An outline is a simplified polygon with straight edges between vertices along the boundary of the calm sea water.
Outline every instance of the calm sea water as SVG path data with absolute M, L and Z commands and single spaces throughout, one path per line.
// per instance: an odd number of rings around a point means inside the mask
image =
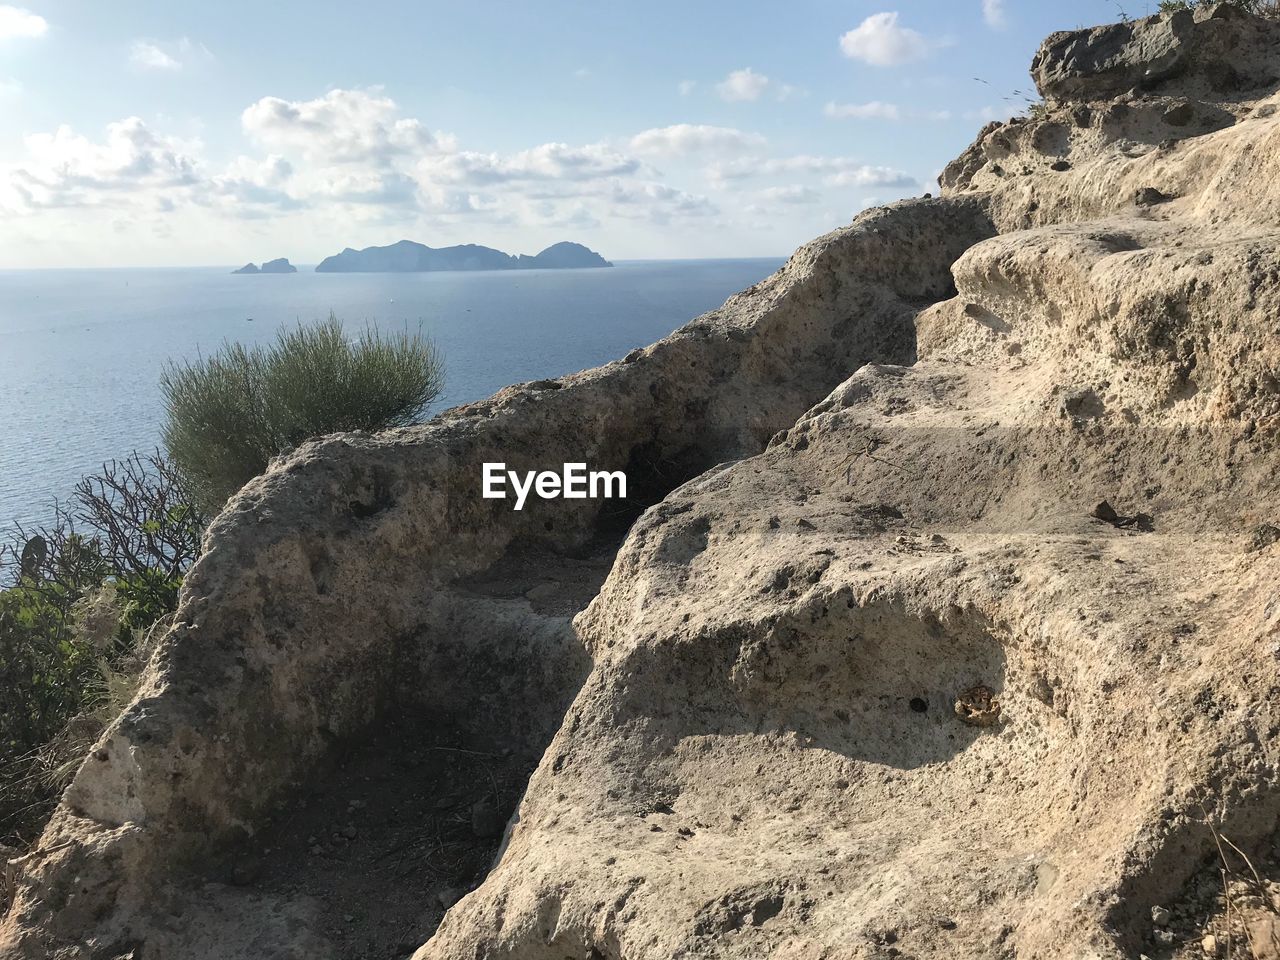
M 561 375 L 605 362 L 659 338 L 773 272 L 783 260 L 623 261 L 613 269 L 411 274 L 317 274 L 306 268 L 294 275 L 231 276 L 224 268 L 125 270 L 0 271 L 0 529 L 48 521 L 53 498 L 65 498 L 77 480 L 105 460 L 157 445 L 162 411 L 157 379 L 164 361 L 211 352 L 227 339 L 250 343 L 269 340 L 280 326 L 336 314 L 353 326 L 372 322 L 385 329 L 420 329 L 436 341 L 448 365 L 445 393 L 433 410 L 482 398 L 511 383 Z

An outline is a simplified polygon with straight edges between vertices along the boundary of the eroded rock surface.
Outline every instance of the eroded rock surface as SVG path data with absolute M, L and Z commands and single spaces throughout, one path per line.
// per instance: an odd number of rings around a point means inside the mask
M 1280 523 L 1280 207 L 1275 25 L 1222 7 L 1049 38 L 1033 67 L 1048 102 L 1036 119 L 992 126 L 943 175 L 944 197 L 891 205 L 803 248 L 778 274 L 651 348 L 594 371 L 510 390 L 410 431 L 310 443 L 246 488 L 217 522 L 144 691 L 87 759 L 20 880 L 1 938 L 5 957 L 300 957 L 397 955 L 436 958 L 929 957 L 1111 958 L 1171 955 L 1152 910 L 1185 901 L 1216 852 L 1206 818 L 1244 849 L 1268 845 L 1276 827 L 1280 676 Z M 229 880 L 207 868 L 272 834 L 280 812 L 366 737 L 428 710 L 456 748 L 536 767 L 488 876 L 435 923 L 448 898 L 415 873 L 424 911 L 394 943 L 345 936 L 323 884 Z M 532 503 L 521 513 L 477 496 L 483 460 L 529 469 L 568 460 L 627 469 L 648 509 L 634 522 L 591 501 Z M 351 874 L 375 891 L 383 880 L 373 855 Z M 403 833 L 413 809 L 388 815 Z

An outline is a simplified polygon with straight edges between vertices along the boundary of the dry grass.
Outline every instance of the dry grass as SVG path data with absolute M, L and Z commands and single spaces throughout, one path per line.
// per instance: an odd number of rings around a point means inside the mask
M 1280 931 L 1280 923 L 1259 923 L 1268 918 L 1280 919 L 1280 902 L 1253 857 L 1223 832 L 1221 815 L 1201 805 L 1204 822 L 1212 837 L 1217 854 L 1217 866 L 1222 892 L 1219 907 L 1204 925 L 1205 929 L 1212 928 L 1219 942 L 1219 956 L 1232 960 L 1251 960 L 1258 957 L 1280 957 L 1280 943 L 1276 942 L 1276 931 Z M 1271 931 L 1265 935 L 1271 942 L 1257 943 L 1258 929 Z

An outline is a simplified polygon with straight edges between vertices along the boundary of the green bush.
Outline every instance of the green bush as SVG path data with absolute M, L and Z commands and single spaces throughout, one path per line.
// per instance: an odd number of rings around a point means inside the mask
M 330 314 L 329 320 L 280 332 L 274 345 L 250 348 L 228 342 L 214 356 L 183 364 L 170 363 L 160 379 L 168 414 L 163 436 L 170 456 L 187 478 L 204 507 L 216 510 L 247 481 L 264 471 L 272 457 L 313 437 L 341 431 L 385 429 L 415 423 L 443 386 L 443 366 L 431 342 L 407 333 L 384 335 L 370 327 L 354 340 L 347 336 L 340 321 Z
M 78 485 L 69 502 L 56 510 L 53 524 L 32 534 L 19 530 L 0 546 L 0 755 L 0 840 L 29 840 L 40 827 L 65 779 L 92 740 L 121 705 L 122 691 L 140 675 L 140 640 L 153 635 L 175 608 L 183 576 L 198 556 L 206 518 L 193 504 L 182 477 L 161 456 L 134 455 L 123 461 L 113 461 Z

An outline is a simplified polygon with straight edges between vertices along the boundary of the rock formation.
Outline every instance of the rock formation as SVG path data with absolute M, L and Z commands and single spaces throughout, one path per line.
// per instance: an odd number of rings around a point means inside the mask
M 287 258 L 279 258 L 271 261 L 264 262 L 260 269 L 256 264 L 251 262 L 240 268 L 231 272 L 234 274 L 291 274 L 297 272 L 297 268 L 291 264 Z
M 992 125 L 942 174 L 943 196 L 891 204 L 801 248 L 778 273 L 662 341 L 594 371 L 513 388 L 409 430 L 321 439 L 276 462 L 219 516 L 141 693 L 84 761 L 38 848 L 15 868 L 15 901 L 0 932 L 4 958 L 546 958 L 1118 958 L 1216 953 L 1239 922 L 1211 908 L 1222 836 L 1263 863 L 1279 814 L 1280 461 L 1280 261 L 1277 257 L 1280 82 L 1264 68 L 1280 47 L 1280 25 L 1222 6 L 1048 38 L 1034 64 L 1047 104 L 1034 118 Z M 630 473 L 635 512 L 616 514 L 613 501 L 531 501 L 521 513 L 477 495 L 481 462 L 499 458 L 518 470 L 576 460 Z M 496 864 L 473 890 L 441 866 L 496 847 Z M 1211 905 L 1189 925 L 1206 881 Z M 1267 910 L 1248 921 L 1266 937 Z
M 554 244 L 534 256 L 523 255 L 513 256 L 488 247 L 472 244 L 435 248 L 411 241 L 405 240 L 383 247 L 369 247 L 359 251 L 347 247 L 339 254 L 326 258 L 316 268 L 317 272 L 393 272 L 472 271 L 549 268 L 553 269 L 611 267 L 611 263 L 581 244 L 566 242 Z

